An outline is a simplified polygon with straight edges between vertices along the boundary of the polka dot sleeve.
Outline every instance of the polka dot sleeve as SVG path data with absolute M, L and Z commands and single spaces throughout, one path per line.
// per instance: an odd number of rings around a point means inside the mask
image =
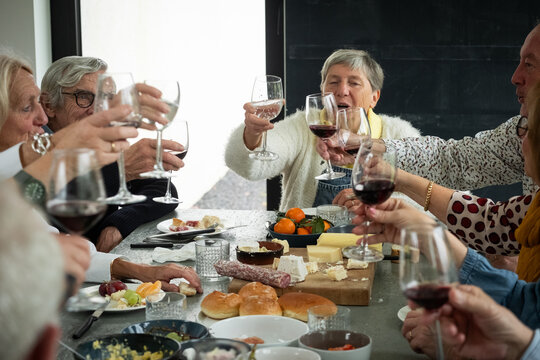
M 511 197 L 508 201 L 496 203 L 489 199 L 479 197 L 461 192 L 454 192 L 448 206 L 446 222 L 450 231 L 454 234 L 468 246 L 483 253 L 505 255 L 518 255 L 520 247 L 515 238 L 514 232 L 522 221 L 529 206 L 535 194 Z

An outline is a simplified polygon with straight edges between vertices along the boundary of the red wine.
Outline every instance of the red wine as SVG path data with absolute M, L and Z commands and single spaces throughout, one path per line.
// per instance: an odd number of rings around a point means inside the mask
M 321 138 L 327 138 L 333 136 L 337 131 L 337 127 L 334 125 L 309 125 L 310 130 L 318 137 Z
M 184 159 L 187 154 L 187 150 L 184 151 L 175 155 L 177 157 L 182 160 Z
M 360 146 L 358 145 L 349 145 L 351 146 L 346 146 L 344 149 L 344 151 L 351 155 L 356 155 L 358 153 Z
M 73 233 L 79 234 L 83 233 L 97 223 L 106 211 L 107 205 L 99 202 L 82 200 L 70 200 L 72 201 L 54 202 L 50 205 L 47 205 L 48 214 L 52 217 L 55 222 L 67 230 Z
M 444 286 L 433 284 L 427 284 L 409 288 L 404 291 L 404 295 L 410 300 L 423 307 L 428 310 L 438 309 L 448 301 L 448 295 L 450 288 L 449 286 Z
M 365 204 L 370 205 L 379 204 L 383 202 L 389 198 L 392 193 L 394 189 L 394 183 L 388 180 L 367 180 L 369 181 L 362 182 L 355 185 L 354 188 L 355 195 Z

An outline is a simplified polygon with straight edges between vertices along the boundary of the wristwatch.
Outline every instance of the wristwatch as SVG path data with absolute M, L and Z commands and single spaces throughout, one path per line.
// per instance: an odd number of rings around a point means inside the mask
M 41 207 L 43 207 L 45 204 L 46 193 L 45 188 L 41 181 L 38 180 L 29 174 L 22 170 L 14 176 L 15 181 L 19 184 L 23 196 L 32 203 Z

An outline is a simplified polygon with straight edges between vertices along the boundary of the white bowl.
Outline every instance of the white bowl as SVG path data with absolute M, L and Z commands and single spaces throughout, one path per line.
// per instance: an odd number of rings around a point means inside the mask
M 300 348 L 292 347 L 285 347 L 278 346 L 274 347 L 269 347 L 257 349 L 255 353 L 256 360 L 267 360 L 284 359 L 307 360 L 321 360 L 321 358 L 316 352 L 309 350 Z
M 300 347 L 311 350 L 319 354 L 322 360 L 369 360 L 371 352 L 371 338 L 367 335 L 355 332 L 343 330 L 330 330 L 326 331 L 315 331 L 301 336 L 298 341 Z M 333 347 L 340 347 L 349 344 L 356 348 L 352 350 L 334 351 L 329 351 L 328 348 Z
M 307 324 L 295 319 L 281 316 L 261 315 L 253 315 L 249 316 L 240 316 L 222 320 L 210 326 L 209 330 L 212 336 L 220 338 L 239 339 L 256 336 L 264 340 L 264 344 L 257 345 L 258 348 L 270 346 L 284 346 L 295 345 L 298 338 L 309 331 Z

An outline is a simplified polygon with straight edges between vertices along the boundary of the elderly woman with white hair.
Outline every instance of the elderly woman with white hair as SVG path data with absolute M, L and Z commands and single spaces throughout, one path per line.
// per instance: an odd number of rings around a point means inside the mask
M 306 208 L 331 203 L 338 192 L 350 186 L 350 176 L 339 179 L 318 181 L 314 178 L 323 171 L 325 166 L 316 150 L 316 138 L 307 127 L 304 111 L 298 111 L 274 125 L 268 121 L 255 115 L 255 107 L 250 103 L 245 103 L 245 122 L 231 133 L 226 150 L 225 157 L 227 166 L 246 179 L 257 180 L 271 178 L 280 174 L 283 176 L 280 210 L 284 211 L 292 207 Z M 321 71 L 321 80 L 320 91 L 325 92 L 333 92 L 339 109 L 362 107 L 368 115 L 373 138 L 397 138 L 420 135 L 419 131 L 411 126 L 408 122 L 399 118 L 375 113 L 374 109 L 380 99 L 384 76 L 382 68 L 367 52 L 361 50 L 341 49 L 331 54 L 326 60 Z M 274 161 L 261 161 L 250 159 L 249 154 L 261 145 L 262 134 L 268 130 L 268 140 L 272 145 L 272 151 L 278 154 L 279 158 Z M 338 169 L 349 174 L 351 169 Z

